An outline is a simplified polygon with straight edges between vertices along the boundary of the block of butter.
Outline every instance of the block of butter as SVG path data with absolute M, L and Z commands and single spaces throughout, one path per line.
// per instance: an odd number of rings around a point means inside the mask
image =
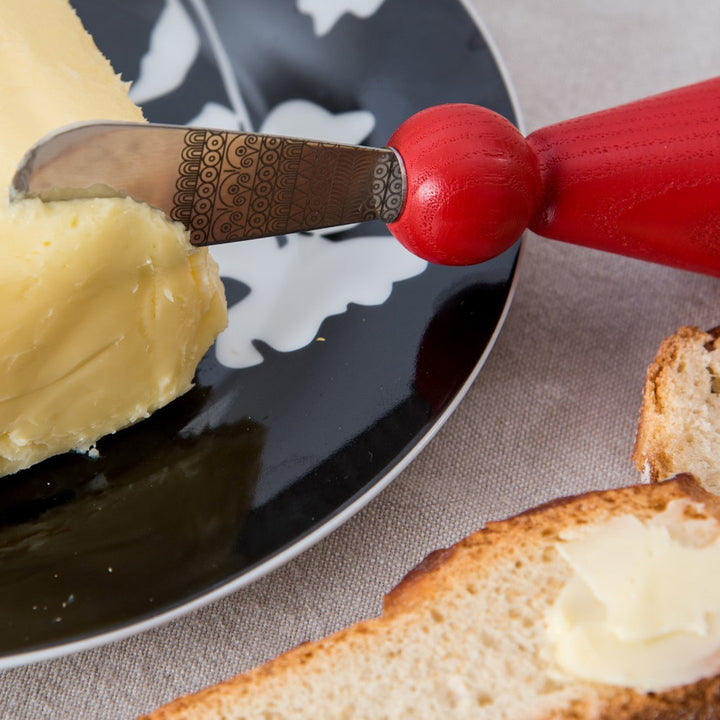
M 191 388 L 196 366 L 226 323 L 226 305 L 217 267 L 205 249 L 191 248 L 183 227 L 167 220 L 161 212 L 128 199 L 112 198 L 48 203 L 30 199 L 12 205 L 4 198 L 0 204 L 0 475 L 12 473 L 61 452 L 89 449 L 102 436 L 139 421 Z M 49 131 L 71 122 L 101 119 L 140 121 L 143 115 L 127 97 L 127 89 L 97 49 L 66 0 L 25 0 L 5 4 L 0 15 L 0 190 L 8 188 L 17 163 L 28 148 Z

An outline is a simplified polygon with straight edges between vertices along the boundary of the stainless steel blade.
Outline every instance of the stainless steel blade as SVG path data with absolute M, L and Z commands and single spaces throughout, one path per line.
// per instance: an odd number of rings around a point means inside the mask
M 401 160 L 396 151 L 269 135 L 152 124 L 118 123 L 90 123 L 71 126 L 45 138 L 26 154 L 14 178 L 10 194 L 12 200 L 33 196 L 48 200 L 95 196 L 130 196 L 156 207 L 188 228 L 193 245 L 205 245 L 310 230 L 377 219 L 390 223 L 400 215 L 405 197 L 405 178 Z

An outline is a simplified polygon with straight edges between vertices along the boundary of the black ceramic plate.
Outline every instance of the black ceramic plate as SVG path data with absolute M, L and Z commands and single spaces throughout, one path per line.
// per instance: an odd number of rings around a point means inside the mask
M 67 454 L 0 482 L 0 666 L 8 666 L 82 649 L 138 631 L 227 593 L 290 558 L 351 515 L 404 467 L 449 413 L 478 370 L 503 319 L 512 290 L 518 245 L 498 259 L 472 269 L 428 267 L 403 253 L 379 223 L 312 236 L 269 239 L 219 257 L 234 320 L 223 350 L 211 349 L 199 367 L 195 389 L 148 420 L 99 442 L 99 459 Z M 427 105 L 457 101 L 483 104 L 517 121 L 506 81 L 485 35 L 458 0 L 244 0 L 74 0 L 75 7 L 100 48 L 127 80 L 144 76 L 134 90 L 151 122 L 187 123 L 193 120 L 302 134 L 317 128 L 342 140 L 382 146 L 402 120 Z

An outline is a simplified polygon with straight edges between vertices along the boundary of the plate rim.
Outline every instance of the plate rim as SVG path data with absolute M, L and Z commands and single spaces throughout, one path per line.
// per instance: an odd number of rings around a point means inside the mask
M 501 313 L 490 337 L 475 365 L 449 404 L 406 453 L 383 475 L 368 488 L 321 524 L 294 542 L 240 575 L 173 607 L 141 620 L 129 622 L 119 627 L 72 640 L 0 657 L 0 671 L 61 658 L 121 641 L 170 623 L 214 603 L 251 584 L 283 566 L 334 532 L 374 499 L 403 471 L 414 461 L 458 407 L 477 377 L 493 348 L 504 324 L 516 291 L 520 267 L 524 256 L 526 233 L 516 242 L 517 250 L 507 295 Z M 526 130 L 515 86 L 493 36 L 479 11 L 470 0 L 457 0 L 480 31 L 498 70 L 515 116 L 515 124 L 525 136 Z

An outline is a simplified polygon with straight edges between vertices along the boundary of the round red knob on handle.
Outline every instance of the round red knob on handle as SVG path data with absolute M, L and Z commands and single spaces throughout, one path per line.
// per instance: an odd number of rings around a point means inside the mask
M 540 186 L 537 162 L 520 131 L 499 114 L 478 106 L 466 104 L 453 104 L 432 107 L 417 113 L 402 124 L 390 139 L 388 145 L 398 151 L 403 160 L 407 182 L 407 193 L 404 208 L 399 218 L 389 225 L 391 232 L 412 252 L 432 262 L 450 265 L 474 264 L 495 257 L 517 241 L 533 215 Z
M 412 251 L 431 261 L 447 264 L 471 264 L 495 256 L 512 245 L 527 227 L 546 237 L 720 276 L 720 77 L 535 131 L 526 140 L 507 120 L 478 106 L 458 105 L 439 106 L 417 114 L 404 123 L 388 142 L 404 159 L 408 186 L 407 200 L 400 218 L 388 227 Z

